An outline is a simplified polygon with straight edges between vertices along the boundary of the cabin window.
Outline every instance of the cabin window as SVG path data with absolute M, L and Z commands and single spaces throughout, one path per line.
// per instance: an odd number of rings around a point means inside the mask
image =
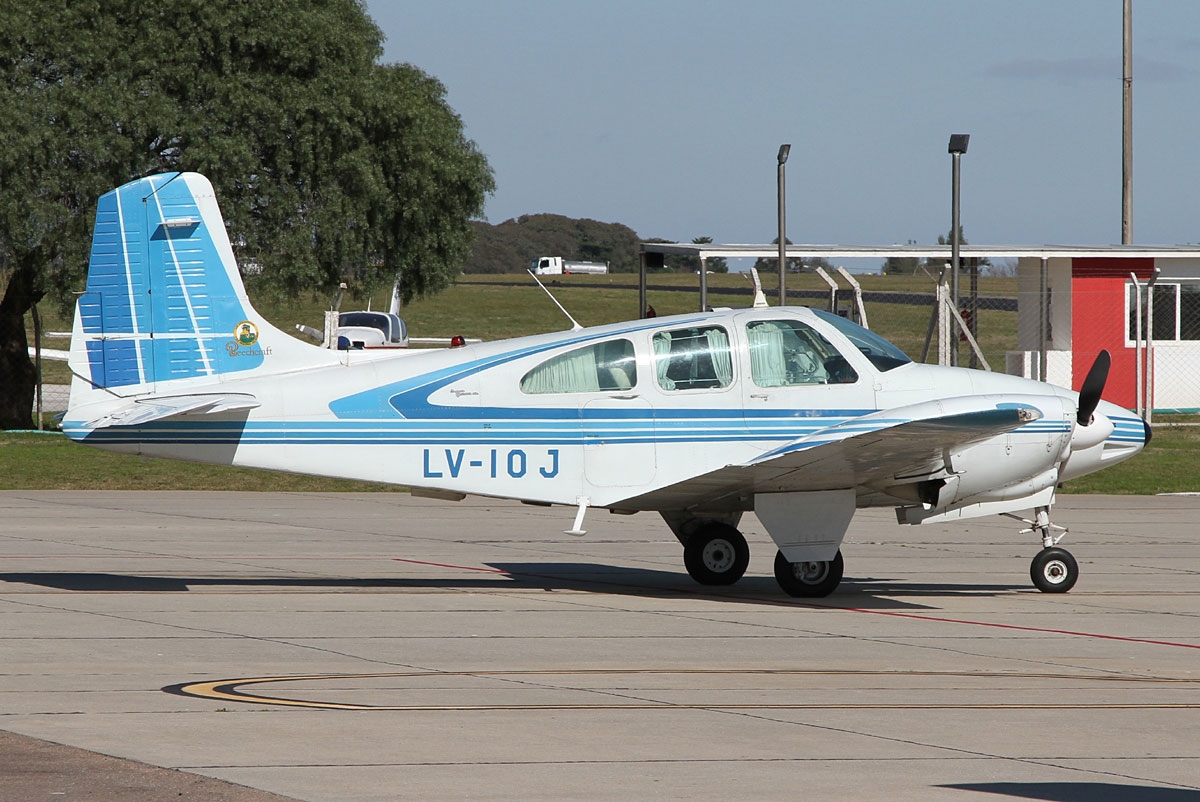
M 749 323 L 746 328 L 750 351 L 752 379 L 757 386 L 767 388 L 788 386 L 855 382 L 859 377 L 835 348 L 821 335 L 806 324 L 792 320 L 764 320 Z
M 526 373 L 520 383 L 521 391 L 528 394 L 601 392 L 628 390 L 637 384 L 636 361 L 632 342 L 625 339 L 618 339 L 576 349 L 547 360 Z
M 728 334 L 724 328 L 713 326 L 700 327 L 657 332 L 652 339 L 658 384 L 665 390 L 707 389 L 727 387 L 732 381 L 733 373 Z

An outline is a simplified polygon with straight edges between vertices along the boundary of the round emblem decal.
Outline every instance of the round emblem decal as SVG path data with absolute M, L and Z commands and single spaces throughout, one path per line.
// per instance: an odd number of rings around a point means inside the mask
M 236 339 L 241 346 L 252 346 L 257 340 L 259 335 L 256 325 L 249 321 L 243 321 L 237 325 L 234 333 Z

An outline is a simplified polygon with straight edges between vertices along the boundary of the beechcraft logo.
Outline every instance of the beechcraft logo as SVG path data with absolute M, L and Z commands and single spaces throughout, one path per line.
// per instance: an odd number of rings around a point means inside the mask
M 255 324 L 247 320 L 237 324 L 233 332 L 234 338 L 225 343 L 225 349 L 230 357 L 263 357 L 271 355 L 271 347 L 256 346 L 259 338 L 259 332 Z
M 244 321 L 239 323 L 235 330 L 235 337 L 237 341 L 241 346 L 248 347 L 253 345 L 257 342 L 259 334 L 256 325 L 249 321 Z

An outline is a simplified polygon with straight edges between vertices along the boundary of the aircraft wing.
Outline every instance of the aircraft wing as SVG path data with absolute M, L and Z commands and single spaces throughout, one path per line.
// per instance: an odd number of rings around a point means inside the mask
M 89 428 L 103 428 L 116 425 L 131 426 L 183 415 L 213 414 L 252 409 L 261 405 L 253 395 L 240 393 L 209 393 L 172 396 L 153 396 L 134 400 L 84 425 Z
M 740 507 L 739 499 L 758 493 L 815 491 L 854 488 L 877 488 L 930 475 L 944 467 L 946 452 L 961 449 L 1024 426 L 1044 416 L 1033 400 L 1015 402 L 1012 396 L 977 396 L 928 402 L 877 412 L 817 431 L 765 453 L 748 463 L 728 466 L 626 500 L 614 507 L 641 509 L 720 509 Z

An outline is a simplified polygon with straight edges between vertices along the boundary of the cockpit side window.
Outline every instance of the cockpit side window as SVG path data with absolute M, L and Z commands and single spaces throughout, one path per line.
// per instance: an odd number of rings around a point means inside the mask
M 763 388 L 836 383 L 855 383 L 859 378 L 857 373 L 834 347 L 823 336 L 806 324 L 793 320 L 762 320 L 748 323 L 746 329 L 750 352 L 752 380 L 758 386 Z
M 636 362 L 633 343 L 623 338 L 579 348 L 549 359 L 527 372 L 520 382 L 520 390 L 527 394 L 602 392 L 629 390 L 637 384 Z
M 656 377 L 660 386 L 666 390 L 685 390 L 722 388 L 731 385 L 733 377 L 733 368 L 728 334 L 725 329 L 717 326 L 699 326 L 690 328 L 656 332 L 653 336 L 652 343 L 655 356 Z

